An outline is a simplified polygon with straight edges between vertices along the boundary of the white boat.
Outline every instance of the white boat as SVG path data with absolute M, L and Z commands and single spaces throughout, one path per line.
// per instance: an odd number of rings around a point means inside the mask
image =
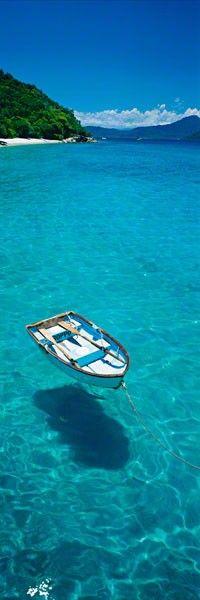
M 129 357 L 128 353 L 120 343 L 104 330 L 72 310 L 47 319 L 30 324 L 26 326 L 27 331 L 39 346 L 55 364 L 63 369 L 67 375 L 72 376 L 80 382 L 108 388 L 118 388 L 121 384 L 128 369 L 129 365 Z

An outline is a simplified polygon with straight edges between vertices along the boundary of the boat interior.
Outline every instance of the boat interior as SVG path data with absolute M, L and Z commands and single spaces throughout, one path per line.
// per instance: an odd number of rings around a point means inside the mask
M 44 321 L 41 321 L 32 325 L 28 326 L 28 330 L 38 343 L 55 354 L 57 358 L 62 360 L 67 364 L 75 367 L 87 373 L 106 376 L 111 375 L 123 375 L 127 367 L 127 357 L 121 346 L 120 346 L 107 334 L 95 325 L 87 321 L 75 313 L 69 312 Z

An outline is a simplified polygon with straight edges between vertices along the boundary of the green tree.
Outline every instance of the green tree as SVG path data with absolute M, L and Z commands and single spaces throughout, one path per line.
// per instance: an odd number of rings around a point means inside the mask
M 7 132 L 7 131 L 6 127 L 4 123 L 0 122 L 0 138 L 4 138 L 8 137 Z
M 15 128 L 17 136 L 22 138 L 31 137 L 31 136 L 33 132 L 32 128 L 28 120 L 24 118 L 17 118 L 15 121 Z
M 0 70 L 0 122 L 3 133 L 2 137 L 29 137 L 33 136 L 40 137 L 50 137 L 58 139 L 77 133 L 81 135 L 87 135 L 80 123 L 76 118 L 72 110 L 65 108 L 49 98 L 49 97 L 33 85 L 23 83 L 15 79 L 10 75 Z

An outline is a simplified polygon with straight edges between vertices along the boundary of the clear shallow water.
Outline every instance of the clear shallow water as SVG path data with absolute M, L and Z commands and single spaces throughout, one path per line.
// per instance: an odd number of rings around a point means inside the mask
M 137 423 L 122 391 L 108 391 L 78 387 L 60 371 L 51 367 L 23 329 L 26 323 L 72 308 L 94 320 L 121 340 L 130 352 L 132 363 L 126 382 L 148 425 L 164 441 L 194 463 L 200 463 L 199 442 L 198 363 L 197 359 L 199 328 L 198 218 L 199 149 L 191 145 L 165 144 L 128 144 L 115 142 L 95 145 L 7 148 L 0 150 L 0 178 L 3 227 L 0 252 L 2 313 L 1 332 L 1 380 L 3 392 L 1 403 L 0 493 L 1 511 L 0 536 L 0 598 L 9 600 L 44 597 L 53 600 L 195 599 L 199 597 L 199 474 L 177 462 L 152 442 Z

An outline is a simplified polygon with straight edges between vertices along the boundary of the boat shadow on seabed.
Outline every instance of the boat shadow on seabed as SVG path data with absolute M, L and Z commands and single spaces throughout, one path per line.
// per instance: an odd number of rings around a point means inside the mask
M 116 470 L 124 467 L 129 458 L 129 444 L 128 439 L 124 433 L 122 425 L 105 413 L 96 395 L 89 393 L 83 388 L 77 385 L 63 386 L 65 387 L 46 390 L 41 390 L 35 393 L 34 398 L 36 406 L 41 410 L 47 413 L 48 417 L 48 423 L 51 429 L 59 433 L 59 442 L 70 446 L 73 452 L 73 458 L 75 462 L 80 463 L 88 467 Z

